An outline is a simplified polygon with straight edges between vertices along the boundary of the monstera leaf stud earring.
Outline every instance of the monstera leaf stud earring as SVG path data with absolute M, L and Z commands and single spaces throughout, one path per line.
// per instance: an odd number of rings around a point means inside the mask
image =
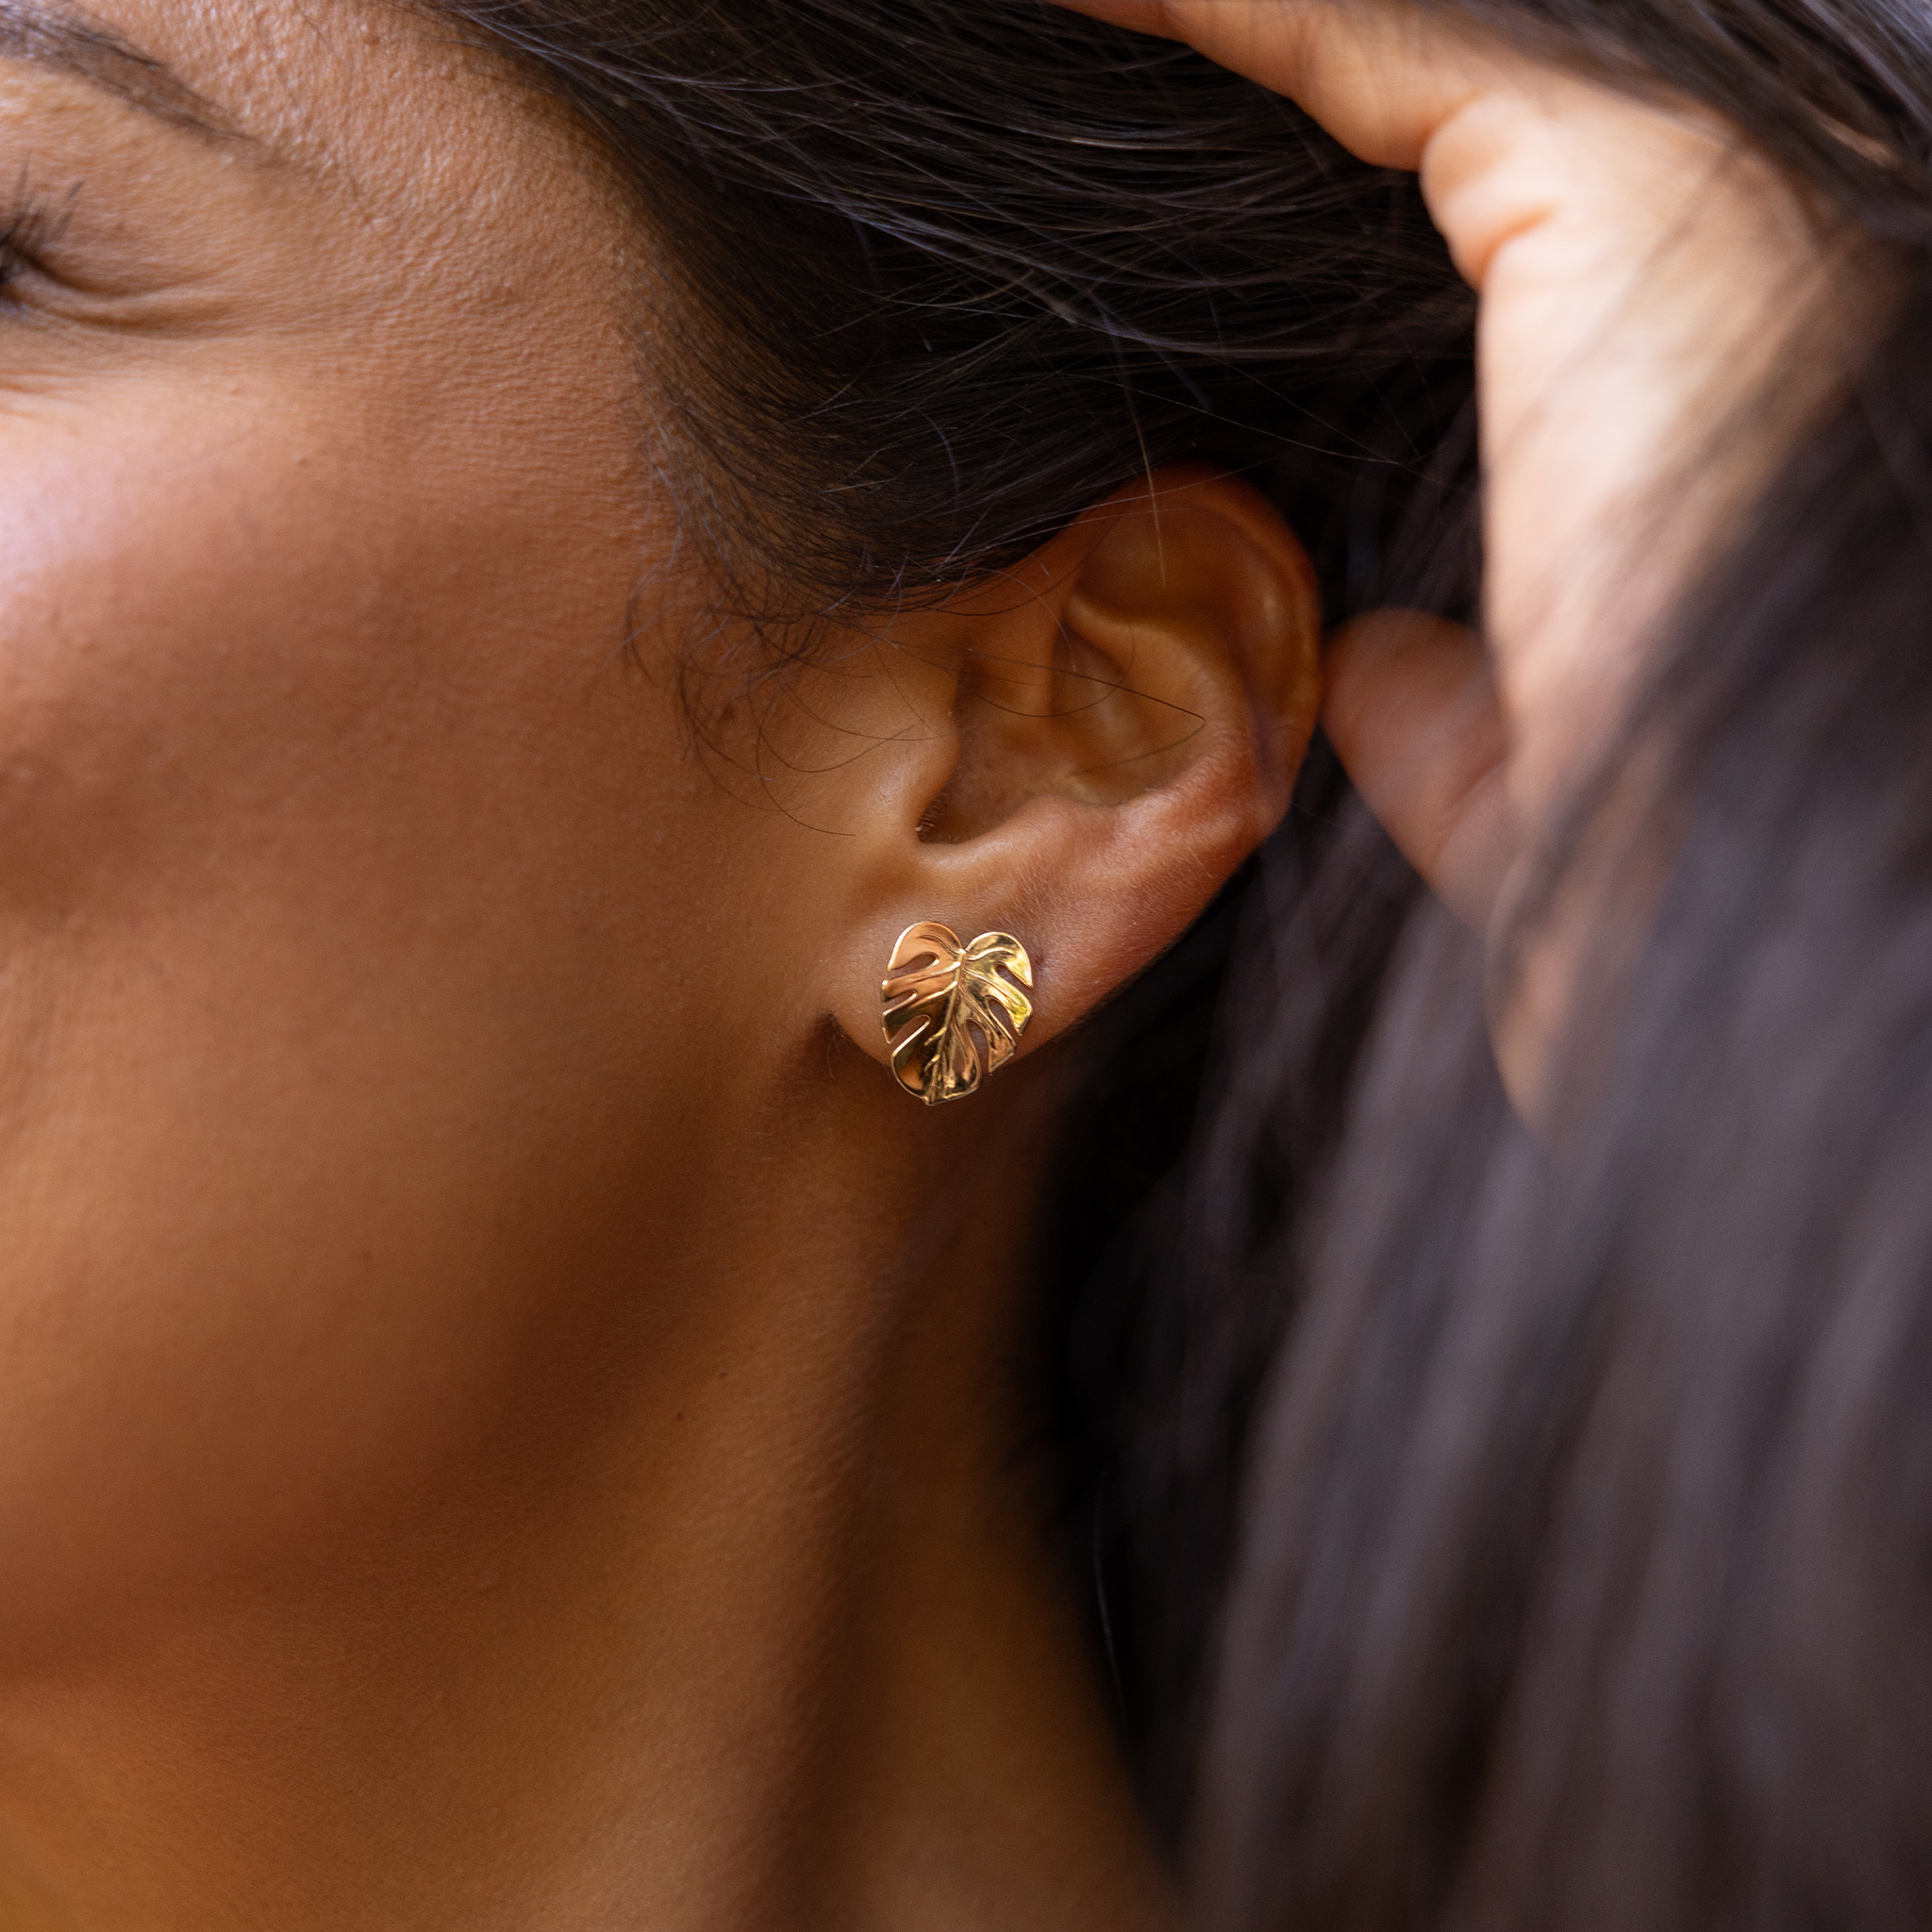
M 1032 965 L 1023 943 L 1007 932 L 986 932 L 963 946 L 952 929 L 934 921 L 908 926 L 895 944 L 882 987 L 883 1024 L 894 1074 L 906 1091 L 929 1106 L 969 1095 L 1010 1057 L 1032 1016 L 1032 1004 L 1024 989 L 1033 986 Z

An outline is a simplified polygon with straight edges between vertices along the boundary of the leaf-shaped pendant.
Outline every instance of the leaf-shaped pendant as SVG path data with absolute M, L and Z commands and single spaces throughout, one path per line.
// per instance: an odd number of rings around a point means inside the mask
M 1024 989 L 1033 986 L 1031 964 L 1024 945 L 1010 934 L 989 931 L 963 946 L 952 929 L 934 921 L 908 926 L 895 945 L 882 987 L 884 1032 L 891 1049 L 891 1070 L 907 1091 L 930 1105 L 966 1096 L 1010 1057 L 1032 1016 L 1033 1007 Z

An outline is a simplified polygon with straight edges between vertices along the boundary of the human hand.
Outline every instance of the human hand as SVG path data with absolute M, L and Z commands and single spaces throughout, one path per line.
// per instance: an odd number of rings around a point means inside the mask
M 1345 146 L 1368 162 L 1414 171 L 1457 265 L 1479 293 L 1478 385 L 1484 476 L 1485 656 L 1467 632 L 1405 613 L 1361 619 L 1337 640 L 1324 723 L 1359 789 L 1411 859 L 1463 916 L 1482 924 L 1508 871 L 1512 830 L 1546 816 L 1611 731 L 1659 618 L 1832 384 L 1848 356 L 1815 352 L 1829 338 L 1850 344 L 1844 246 L 1832 243 L 1805 196 L 1718 118 L 1682 102 L 1639 99 L 1539 60 L 1410 0 L 1070 0 L 1081 12 L 1176 40 L 1291 97 Z

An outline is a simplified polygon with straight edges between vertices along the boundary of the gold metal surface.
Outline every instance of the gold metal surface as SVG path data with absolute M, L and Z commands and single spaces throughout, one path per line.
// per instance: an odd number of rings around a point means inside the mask
M 892 1071 L 904 1088 L 929 1106 L 972 1094 L 984 1077 L 1010 1058 L 1034 1011 L 1023 989 L 1033 985 L 1032 967 L 1024 946 L 1009 933 L 986 932 L 963 946 L 952 929 L 934 921 L 908 926 L 896 942 L 882 987 L 884 1032 L 891 1046 Z

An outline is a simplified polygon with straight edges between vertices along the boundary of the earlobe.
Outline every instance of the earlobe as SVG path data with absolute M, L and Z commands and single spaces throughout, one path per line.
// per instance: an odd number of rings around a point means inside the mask
M 879 865 L 831 1002 L 843 1030 L 877 1061 L 892 1058 L 877 1001 L 895 936 L 929 921 L 960 936 L 1016 937 L 1031 958 L 1030 1028 L 1016 1058 L 1066 1029 L 1170 946 L 1282 814 L 1320 704 L 1319 612 L 1307 558 L 1270 504 L 1241 480 L 1190 464 L 1159 471 L 1098 506 L 999 585 L 978 588 L 894 626 L 892 642 L 928 665 L 943 651 L 955 670 L 954 758 L 941 784 L 911 822 L 891 829 L 891 862 Z
M 967 1096 L 1011 1057 L 1032 1018 L 1033 968 L 1024 945 L 1009 933 L 988 932 L 963 941 L 948 926 L 926 920 L 908 928 L 897 941 L 881 989 L 883 1027 L 891 1051 L 891 1066 L 904 1090 L 929 1106 Z

